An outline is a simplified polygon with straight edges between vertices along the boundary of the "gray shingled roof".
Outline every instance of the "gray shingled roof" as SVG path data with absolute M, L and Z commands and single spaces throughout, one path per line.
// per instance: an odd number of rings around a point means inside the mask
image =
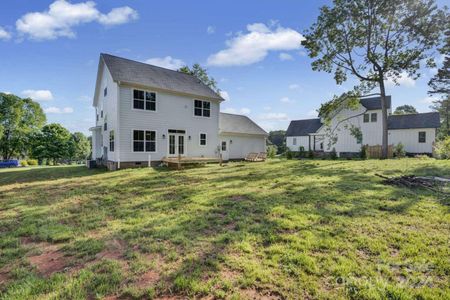
M 305 136 L 311 133 L 315 133 L 322 125 L 320 118 L 315 118 L 317 119 L 313 119 L 297 120 L 291 121 L 286 133 L 286 136 Z
M 388 130 L 403 129 L 426 128 L 440 128 L 440 117 L 438 112 L 432 112 L 430 113 L 409 114 L 403 115 L 392 115 L 388 117 Z
M 151 87 L 164 90 L 172 91 L 199 96 L 212 99 L 225 100 L 220 96 L 193 76 L 188 74 L 151 65 L 111 55 L 102 53 L 101 56 L 112 76 L 114 81 L 118 81 L 145 86 Z
M 365 107 L 368 110 L 377 110 L 381 109 L 381 97 L 369 97 L 371 98 L 366 98 L 360 99 L 360 101 L 361 105 Z M 388 109 L 391 108 L 391 96 L 386 96 L 387 106 Z
M 264 135 L 268 135 L 268 133 L 260 127 L 248 117 L 243 115 L 239 115 L 226 113 L 220 113 L 219 120 L 219 129 L 221 133 L 230 133 L 243 134 Z
M 361 105 L 368 109 L 369 110 L 381 109 L 381 97 L 373 97 L 369 98 L 365 98 L 360 100 Z M 386 99 L 388 107 L 387 106 L 388 109 L 391 108 L 391 96 L 386 96 Z

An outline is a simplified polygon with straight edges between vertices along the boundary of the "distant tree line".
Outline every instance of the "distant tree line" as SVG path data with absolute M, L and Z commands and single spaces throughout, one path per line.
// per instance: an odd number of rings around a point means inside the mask
M 0 155 L 3 159 L 22 158 L 31 158 L 36 159 L 41 163 L 53 164 L 72 161 L 81 161 L 87 158 L 90 154 L 90 143 L 88 139 L 84 134 L 79 132 L 71 133 L 60 124 L 46 124 L 46 117 L 39 103 L 27 98 L 24 99 L 12 94 L 0 93 Z

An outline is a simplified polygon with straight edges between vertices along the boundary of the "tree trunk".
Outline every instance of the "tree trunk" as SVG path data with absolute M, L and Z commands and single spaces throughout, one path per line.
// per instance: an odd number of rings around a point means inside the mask
M 387 117 L 388 119 L 387 111 L 388 107 L 387 106 L 386 95 L 384 83 L 384 79 L 383 74 L 380 74 L 380 79 L 379 83 L 381 103 L 382 117 L 382 153 L 381 158 L 384 159 L 388 158 L 388 136 Z

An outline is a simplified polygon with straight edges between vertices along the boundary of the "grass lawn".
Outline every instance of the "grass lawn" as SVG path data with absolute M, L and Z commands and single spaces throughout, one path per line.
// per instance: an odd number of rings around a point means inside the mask
M 391 176 L 405 174 L 450 176 L 450 162 L 430 159 L 404 159 L 400 160 L 336 161 L 297 161 L 273 160 L 263 163 L 230 163 L 222 167 L 214 165 L 179 171 L 169 171 L 165 169 L 133 169 L 112 172 L 89 170 L 82 166 L 44 167 L 0 170 L 0 299 L 76 299 L 95 298 L 122 299 L 145 298 L 182 299 L 186 298 L 275 299 L 450 299 L 450 202 L 424 190 L 415 191 L 383 185 L 375 173 Z

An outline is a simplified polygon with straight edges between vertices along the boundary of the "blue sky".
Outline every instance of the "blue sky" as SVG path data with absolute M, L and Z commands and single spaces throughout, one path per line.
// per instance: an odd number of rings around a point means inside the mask
M 173 68 L 183 64 L 191 65 L 197 62 L 207 67 L 210 73 L 218 82 L 226 100 L 222 105 L 223 111 L 247 114 L 267 130 L 287 128 L 289 120 L 314 117 L 319 106 L 334 94 L 339 94 L 352 87 L 354 82 L 350 81 L 337 87 L 331 74 L 312 71 L 311 62 L 298 42 L 301 38 L 301 33 L 312 24 L 318 15 L 319 7 L 331 1 L 267 1 L 165 1 L 123 0 L 69 1 L 59 0 L 43 1 L 15 0 L 0 2 L 0 91 L 13 93 L 23 97 L 29 96 L 40 102 L 47 114 L 48 122 L 59 122 L 72 131 L 88 132 L 88 128 L 94 124 L 94 111 L 91 105 L 95 82 L 99 54 L 103 52 Z M 412 104 L 421 112 L 429 111 L 430 99 L 427 94 L 427 82 L 435 70 L 423 70 L 422 77 L 415 81 L 406 77 L 402 78 L 400 86 L 388 85 L 388 93 L 392 95 L 394 107 L 403 104 Z

